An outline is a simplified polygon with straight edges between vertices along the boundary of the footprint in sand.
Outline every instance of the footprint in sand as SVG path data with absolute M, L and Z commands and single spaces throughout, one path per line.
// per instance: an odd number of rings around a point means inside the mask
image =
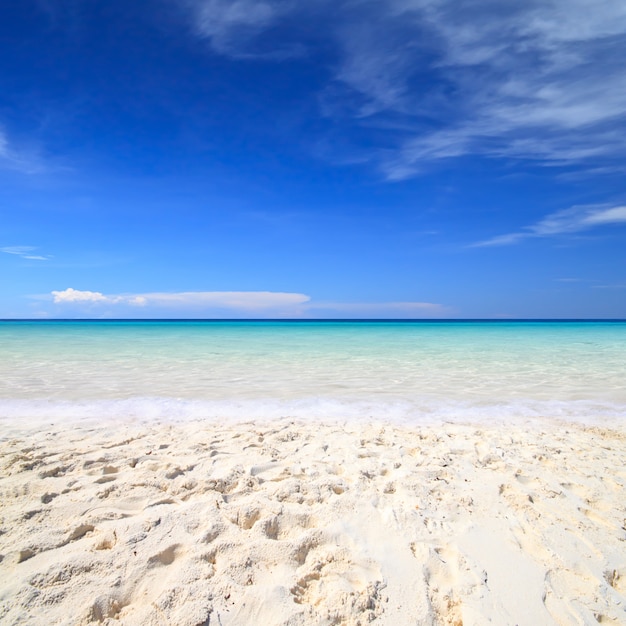
M 91 608 L 90 615 L 90 621 L 102 623 L 106 620 L 110 619 L 117 620 L 122 610 L 129 604 L 129 600 L 121 594 L 107 594 L 97 598 Z
M 375 563 L 365 560 L 355 559 L 347 548 L 329 547 L 320 543 L 309 546 L 296 583 L 290 590 L 295 603 L 306 606 L 312 619 L 328 618 L 330 622 L 354 626 L 372 621 L 382 614 L 385 601 L 383 590 L 385 586 L 379 568 Z
M 446 545 L 434 548 L 429 548 L 424 569 L 428 591 L 429 600 L 436 619 L 436 623 L 448 626 L 463 626 L 462 604 L 460 598 L 462 587 L 475 589 L 479 581 L 475 579 L 463 557 L 454 546 Z M 424 556 L 426 546 L 421 546 L 420 556 Z M 416 554 L 416 547 L 412 547 L 414 554 Z
M 164 550 L 158 553 L 149 559 L 148 562 L 149 567 L 155 567 L 161 565 L 167 566 L 172 564 L 176 560 L 177 556 L 180 552 L 181 544 L 173 544 Z
M 88 533 L 94 531 L 95 527 L 91 524 L 81 524 L 74 529 L 70 534 L 67 539 L 67 543 L 81 539 Z
M 626 594 L 626 568 L 620 568 L 618 569 L 613 569 L 605 572 L 604 577 L 607 582 L 614 590 L 623 595 Z
M 49 478 L 54 477 L 54 478 L 65 475 L 69 471 L 73 470 L 73 465 L 57 465 L 49 469 L 41 471 L 38 475 L 41 479 Z

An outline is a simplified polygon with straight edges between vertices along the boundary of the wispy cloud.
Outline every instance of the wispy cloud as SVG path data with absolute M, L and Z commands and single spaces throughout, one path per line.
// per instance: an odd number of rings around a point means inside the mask
M 329 302 L 319 303 L 311 302 L 307 309 L 310 313 L 317 314 L 321 313 L 332 317 L 337 316 L 341 317 L 404 318 L 434 318 L 452 314 L 452 308 L 437 303 L 410 301 L 392 301 L 390 302 Z
M 464 8 L 451 0 L 437 0 L 427 3 L 409 0 L 400 3 L 406 18 L 428 26 L 428 30 L 439 39 L 433 49 L 436 58 L 430 67 L 448 87 L 450 95 L 444 103 L 454 111 L 446 119 L 433 115 L 434 128 L 424 130 L 405 140 L 400 149 L 383 163 L 385 174 L 392 179 L 406 178 L 416 173 L 428 162 L 470 154 L 529 159 L 551 165 L 585 161 L 592 158 L 623 155 L 626 150 L 626 139 L 616 136 L 610 125 L 626 115 L 626 72 L 622 63 L 616 61 L 626 53 L 626 6 L 609 0 L 598 2 L 591 11 L 583 0 L 506 4 L 483 1 Z
M 5 131 L 0 126 L 0 167 L 11 170 L 17 171 L 26 174 L 33 174 L 42 171 L 43 167 L 39 158 L 25 150 L 18 149 L 10 143 Z
M 293 11 L 293 4 L 288 0 L 192 0 L 190 4 L 194 18 L 194 26 L 197 34 L 208 41 L 216 52 L 236 59 L 254 59 L 277 60 L 301 55 L 303 51 L 302 46 L 297 44 L 274 39 L 267 41 L 262 38 L 263 33 Z
M 489 0 L 461 4 L 455 0 L 391 0 L 377 3 L 342 0 L 332 3 L 322 0 L 314 4 L 318 38 L 305 43 L 334 51 L 332 77 L 321 97 L 325 113 L 357 125 L 388 129 L 378 148 L 369 148 L 369 157 L 391 181 L 418 175 L 428 164 L 469 154 L 497 158 L 529 159 L 538 164 L 557 165 L 586 162 L 597 168 L 599 159 L 626 157 L 626 134 L 613 132 L 626 118 L 626 67 L 622 61 L 626 54 L 626 4 L 612 0 L 598 0 L 590 7 L 588 0 L 563 0 L 505 3 Z M 284 0 L 197 0 L 193 3 L 196 32 L 210 40 L 214 51 L 235 58 L 264 55 L 260 42 L 271 33 L 271 50 L 280 51 L 291 29 L 283 28 L 277 36 L 277 28 L 298 20 L 301 24 L 313 10 L 310 6 Z
M 617 284 L 611 284 L 595 285 L 592 287 L 598 289 L 619 290 L 625 290 L 626 288 L 626 283 L 619 283 Z
M 47 261 L 51 257 L 36 254 L 32 254 L 38 249 L 36 247 L 30 246 L 8 246 L 0 248 L 0 252 L 12 255 L 18 256 L 25 259 L 30 260 Z
M 579 232 L 603 225 L 626 223 L 626 206 L 618 206 L 612 207 L 592 205 L 590 206 L 575 206 L 549 215 L 538 222 L 526 227 L 520 231 L 501 235 L 473 244 L 474 247 L 500 246 L 514 244 L 529 238 L 544 237 Z

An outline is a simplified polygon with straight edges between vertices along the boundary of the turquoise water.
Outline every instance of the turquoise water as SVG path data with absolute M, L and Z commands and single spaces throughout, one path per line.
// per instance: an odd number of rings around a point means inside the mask
M 91 322 L 0 322 L 0 417 L 10 419 L 125 416 L 180 419 L 185 417 L 266 418 L 290 415 L 296 417 L 367 417 L 418 420 L 428 417 L 463 418 L 469 417 L 546 416 L 581 418 L 601 416 L 626 416 L 626 322 Z

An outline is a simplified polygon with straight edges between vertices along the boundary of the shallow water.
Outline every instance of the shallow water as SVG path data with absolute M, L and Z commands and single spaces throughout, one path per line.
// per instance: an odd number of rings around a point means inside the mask
M 626 322 L 146 322 L 0 322 L 0 417 L 26 420 L 38 417 L 104 417 L 185 418 L 189 417 L 264 418 L 292 415 L 296 417 L 366 417 L 402 419 L 543 416 L 583 419 L 599 416 L 626 417 Z

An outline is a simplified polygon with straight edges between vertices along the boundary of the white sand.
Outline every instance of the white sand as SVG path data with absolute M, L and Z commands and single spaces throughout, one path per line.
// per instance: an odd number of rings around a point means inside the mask
M 58 427 L 13 437 L 1 443 L 0 623 L 8 624 L 247 625 L 309 624 L 460 625 L 626 624 L 626 430 L 539 422 L 514 426 L 449 424 L 408 428 L 377 424 L 324 424 L 283 421 L 264 424 L 215 424 L 210 422 L 148 427 L 127 425 L 114 428 Z

